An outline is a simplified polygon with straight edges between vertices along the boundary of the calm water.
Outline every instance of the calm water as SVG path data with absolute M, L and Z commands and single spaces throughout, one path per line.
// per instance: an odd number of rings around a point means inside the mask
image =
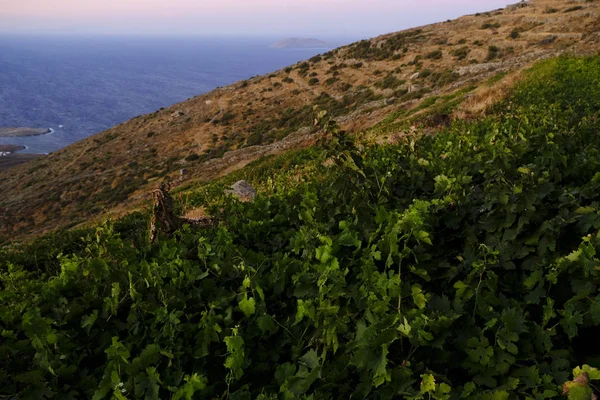
M 324 51 L 319 49 L 281 50 L 268 48 L 276 39 L 206 39 L 92 38 L 48 38 L 0 37 L 0 127 L 11 127 L 15 126 L 52 128 L 54 132 L 48 135 L 24 138 L 0 138 L 0 144 L 22 144 L 28 147 L 27 151 L 43 153 L 53 151 L 141 114 L 148 113 L 222 86 L 256 75 L 268 73 Z

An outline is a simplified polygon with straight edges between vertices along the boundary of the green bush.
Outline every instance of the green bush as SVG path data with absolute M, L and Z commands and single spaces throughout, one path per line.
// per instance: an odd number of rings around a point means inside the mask
M 470 52 L 470 50 L 468 46 L 464 46 L 453 50 L 451 54 L 459 60 L 461 60 L 466 59 L 466 58 Z
M 498 23 L 484 23 L 483 25 L 482 23 L 481 29 L 496 29 L 500 27 L 501 25 Z
M 502 56 L 502 52 L 500 48 L 492 45 L 493 46 L 489 46 L 488 50 L 488 54 L 486 60 L 487 61 L 491 61 Z
M 440 50 L 436 50 L 426 54 L 425 58 L 434 60 L 438 60 L 442 58 L 443 54 L 444 53 Z
M 403 80 L 398 79 L 394 74 L 388 74 L 384 79 L 376 83 L 375 86 L 382 89 L 393 89 L 405 83 L 405 81 Z

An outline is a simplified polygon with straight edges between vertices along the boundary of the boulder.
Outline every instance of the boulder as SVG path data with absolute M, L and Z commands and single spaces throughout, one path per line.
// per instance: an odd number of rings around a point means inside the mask
M 237 197 L 243 201 L 253 201 L 256 196 L 256 191 L 246 180 L 242 180 L 237 182 L 232 185 L 230 190 L 226 190 L 226 194 L 231 194 Z
M 419 85 L 413 84 L 415 85 L 409 85 L 408 88 L 408 93 L 418 92 L 418 91 L 422 89 L 423 88 Z
M 541 40 L 540 44 L 542 45 L 546 45 L 551 44 L 555 42 L 557 38 L 558 37 L 554 35 L 550 35 Z
M 185 179 L 187 174 L 187 170 L 185 169 L 180 169 L 179 174 L 179 180 L 181 181 Z

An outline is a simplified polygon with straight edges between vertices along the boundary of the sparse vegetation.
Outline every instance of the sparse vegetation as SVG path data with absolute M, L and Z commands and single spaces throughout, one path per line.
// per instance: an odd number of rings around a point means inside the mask
M 565 13 L 573 12 L 576 11 L 581 10 L 585 7 L 581 6 L 573 6 L 568 8 L 563 11 Z
M 398 79 L 394 74 L 388 74 L 383 80 L 376 83 L 375 86 L 382 89 L 394 89 L 401 85 L 405 83 L 405 81 L 403 80 Z
M 481 29 L 485 30 L 486 29 L 496 29 L 500 27 L 501 25 L 498 23 L 484 23 L 481 27 Z
M 351 46 L 349 54 L 350 58 L 363 59 L 385 60 L 391 58 L 396 52 L 405 48 L 408 44 L 418 42 L 419 40 L 424 38 L 422 35 L 423 30 L 417 29 L 396 34 L 386 40 L 382 46 L 374 46 L 370 40 L 365 40 Z
M 470 49 L 468 46 L 464 46 L 453 50 L 451 54 L 459 60 L 461 60 L 466 59 L 469 53 L 470 53 Z
M 426 59 L 437 60 L 441 59 L 443 55 L 443 52 L 440 50 L 436 50 L 429 53 L 427 53 L 425 57 Z
M 327 86 L 331 86 L 332 85 L 338 81 L 338 78 L 336 77 L 329 77 L 325 82 L 325 83 Z

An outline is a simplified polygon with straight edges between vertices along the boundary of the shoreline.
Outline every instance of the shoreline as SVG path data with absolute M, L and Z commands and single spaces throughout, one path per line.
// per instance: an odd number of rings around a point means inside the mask
M 43 156 L 43 154 L 27 153 L 19 153 L 19 152 L 28 148 L 24 145 L 6 144 L 0 144 L 0 171 L 6 170 L 34 159 Z
M 18 127 L 0 127 L 0 137 L 24 137 L 39 136 L 53 133 L 53 129 L 49 128 L 40 128 Z
M 3 156 L 27 149 L 27 147 L 23 145 L 4 144 L 0 144 L 0 155 L 5 155 Z M 1 154 L 3 153 L 9 153 L 7 154 Z

